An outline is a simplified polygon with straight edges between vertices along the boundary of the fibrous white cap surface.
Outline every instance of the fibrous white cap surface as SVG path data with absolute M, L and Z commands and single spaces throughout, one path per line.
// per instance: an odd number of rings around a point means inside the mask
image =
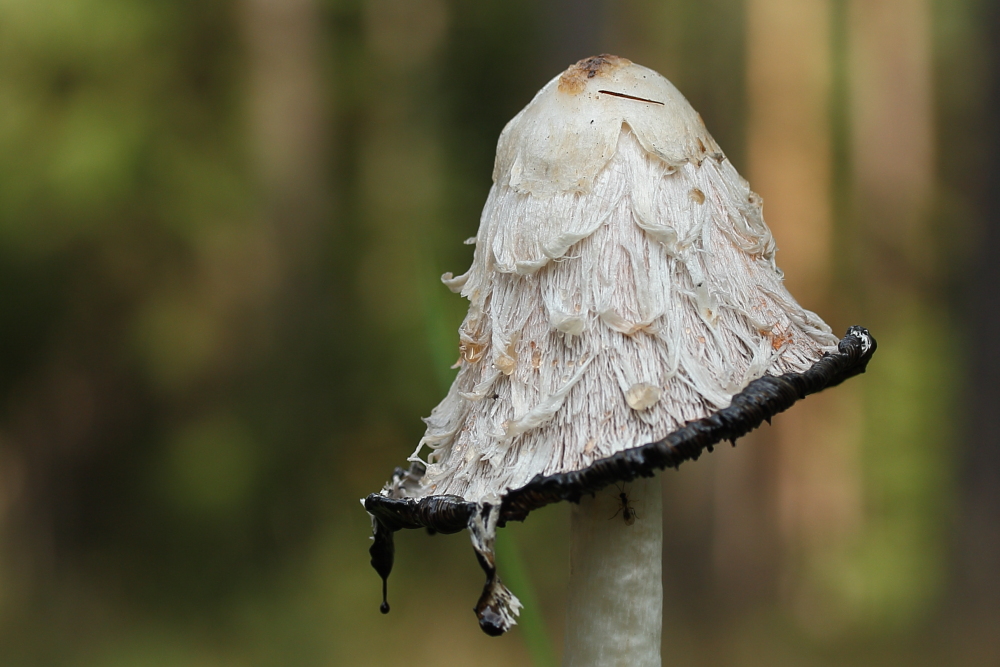
M 460 370 L 449 393 L 426 420 L 428 428 L 412 459 L 424 458 L 428 468 L 419 483 L 383 491 L 394 496 L 458 495 L 471 501 L 495 498 L 533 478 L 582 468 L 597 460 L 662 438 L 679 427 L 728 405 L 732 396 L 761 375 L 803 371 L 838 343 L 823 320 L 801 307 L 787 291 L 774 260 L 775 244 L 762 216 L 762 203 L 716 146 L 694 110 L 664 77 L 622 58 L 603 56 L 579 62 L 547 85 L 502 132 L 492 186 L 482 217 L 472 267 L 461 277 L 444 276 L 447 285 L 470 300 L 470 310 L 459 331 Z

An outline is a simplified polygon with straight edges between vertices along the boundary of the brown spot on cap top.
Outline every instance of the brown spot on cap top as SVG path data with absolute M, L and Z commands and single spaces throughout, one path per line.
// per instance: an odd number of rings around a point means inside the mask
M 577 94 L 583 91 L 587 80 L 594 78 L 599 75 L 604 75 L 618 68 L 631 65 L 631 61 L 621 57 L 609 54 L 603 54 L 583 59 L 571 66 L 560 76 L 558 90 L 563 93 L 570 94 Z

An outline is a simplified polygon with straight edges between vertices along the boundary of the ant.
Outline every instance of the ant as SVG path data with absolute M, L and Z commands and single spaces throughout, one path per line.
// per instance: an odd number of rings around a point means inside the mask
M 624 490 L 624 486 L 619 486 L 617 485 L 620 492 L 619 497 L 619 505 L 617 511 L 608 520 L 615 518 L 621 512 L 625 523 L 625 524 L 629 526 L 633 525 L 637 516 L 634 509 L 631 505 L 626 491 Z

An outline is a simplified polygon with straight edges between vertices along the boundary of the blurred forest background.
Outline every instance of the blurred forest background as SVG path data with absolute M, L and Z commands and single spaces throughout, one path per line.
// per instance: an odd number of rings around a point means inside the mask
M 791 291 L 842 334 L 851 323 L 868 326 L 881 344 L 867 375 L 799 405 L 741 443 L 663 475 L 666 513 L 664 663 L 685 666 L 1000 665 L 1000 262 L 1000 133 L 1000 15 L 996 2 L 970 0 L 0 0 L 0 665 L 25 666 L 543 665 L 560 653 L 568 562 L 568 507 L 551 507 L 502 532 L 500 572 L 530 604 L 522 625 L 500 640 L 482 635 L 471 611 L 483 582 L 466 535 L 399 534 L 388 616 L 379 615 L 379 579 L 368 565 L 369 522 L 357 499 L 377 489 L 414 448 L 426 417 L 450 383 L 465 302 L 437 282 L 443 271 L 464 271 L 488 188 L 496 139 L 504 125 L 547 80 L 581 57 L 612 52 L 664 73 L 689 98 L 730 158 L 762 197 Z

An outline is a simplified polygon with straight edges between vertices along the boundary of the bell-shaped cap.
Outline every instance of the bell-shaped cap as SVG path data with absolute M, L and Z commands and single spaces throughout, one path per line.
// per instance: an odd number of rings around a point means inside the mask
M 665 77 L 622 58 L 604 55 L 580 61 L 548 83 L 504 129 L 498 145 L 493 184 L 483 212 L 471 268 L 462 276 L 445 275 L 446 284 L 469 300 L 469 312 L 459 331 L 459 372 L 448 394 L 432 412 L 408 470 L 398 469 L 391 482 L 363 502 L 374 520 L 373 563 L 384 578 L 391 567 L 391 532 L 424 526 L 443 533 L 468 528 L 489 580 L 477 610 L 485 630 L 500 633 L 512 624 L 518 603 L 497 579 L 491 546 L 495 529 L 549 503 L 567 500 L 692 459 L 724 438 L 734 440 L 805 396 L 863 372 L 876 344 L 866 330 L 854 326 L 840 342 L 818 316 L 800 306 L 785 287 L 775 260 L 775 244 L 762 216 L 762 202 L 719 149 L 695 111 Z

